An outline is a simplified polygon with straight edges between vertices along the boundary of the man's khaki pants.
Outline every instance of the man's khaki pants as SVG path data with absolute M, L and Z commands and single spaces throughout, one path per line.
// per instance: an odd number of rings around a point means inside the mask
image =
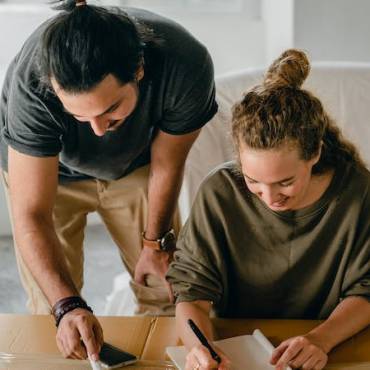
M 112 181 L 94 180 L 85 180 L 72 182 L 58 186 L 57 195 L 53 215 L 55 229 L 65 256 L 71 276 L 78 290 L 81 291 L 83 284 L 83 269 L 84 255 L 83 250 L 84 230 L 86 225 L 88 213 L 96 211 L 101 217 L 109 233 L 119 249 L 122 261 L 132 277 L 140 253 L 142 232 L 146 225 L 148 203 L 147 199 L 149 166 L 145 166 L 120 179 Z M 147 279 L 147 286 L 143 286 L 131 281 L 131 286 L 137 299 L 137 314 L 164 315 L 174 314 L 174 307 L 169 301 L 168 292 L 162 281 L 156 277 L 150 275 Z M 50 313 L 51 308 L 41 290 L 23 261 L 15 243 L 18 268 L 22 283 L 28 296 L 27 306 L 32 313 L 37 314 Z M 6 193 L 8 193 L 7 173 L 3 172 L 3 177 Z M 180 221 L 176 213 L 174 224 L 174 228 L 178 232 Z M 9 198 L 7 194 L 9 210 L 10 210 Z

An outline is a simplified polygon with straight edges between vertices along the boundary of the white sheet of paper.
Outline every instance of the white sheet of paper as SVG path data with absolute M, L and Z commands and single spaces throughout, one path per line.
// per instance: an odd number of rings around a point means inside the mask
M 260 330 L 256 329 L 253 333 L 253 335 L 245 335 L 217 341 L 215 343 L 228 357 L 232 362 L 232 370 L 274 370 L 274 366 L 269 364 L 269 360 L 274 347 L 262 333 Z M 167 347 L 166 352 L 175 364 L 180 370 L 184 370 L 185 366 L 187 350 L 184 346 L 179 347 Z

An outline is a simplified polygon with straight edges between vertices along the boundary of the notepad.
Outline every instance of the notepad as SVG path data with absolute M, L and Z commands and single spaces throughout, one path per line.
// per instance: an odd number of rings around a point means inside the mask
M 269 363 L 274 347 L 271 343 L 263 334 L 259 329 L 255 329 L 252 335 L 246 335 L 234 337 L 214 342 L 227 356 L 232 362 L 232 370 L 243 370 L 247 369 L 254 370 L 273 370 L 276 368 Z M 167 347 L 166 352 L 179 370 L 184 370 L 185 366 L 187 351 L 183 345 L 179 347 Z M 287 370 L 291 370 L 291 368 L 287 366 Z

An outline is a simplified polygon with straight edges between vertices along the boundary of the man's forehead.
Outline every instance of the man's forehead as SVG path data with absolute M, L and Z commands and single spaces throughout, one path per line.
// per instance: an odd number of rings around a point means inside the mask
M 86 116 L 91 117 L 100 116 L 110 111 L 117 106 L 133 92 L 131 90 L 127 84 L 118 86 L 119 85 L 114 85 L 106 84 L 99 86 L 93 90 L 88 92 L 78 93 L 73 94 L 66 92 L 58 87 L 57 83 L 54 82 L 55 86 L 55 92 L 62 104 L 65 111 L 75 116 Z

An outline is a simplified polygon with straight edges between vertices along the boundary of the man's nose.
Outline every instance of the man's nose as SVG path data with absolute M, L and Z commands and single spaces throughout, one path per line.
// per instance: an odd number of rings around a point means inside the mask
M 99 118 L 94 118 L 90 120 L 90 124 L 92 129 L 97 136 L 103 136 L 106 132 L 108 128 L 110 122 L 105 119 Z

